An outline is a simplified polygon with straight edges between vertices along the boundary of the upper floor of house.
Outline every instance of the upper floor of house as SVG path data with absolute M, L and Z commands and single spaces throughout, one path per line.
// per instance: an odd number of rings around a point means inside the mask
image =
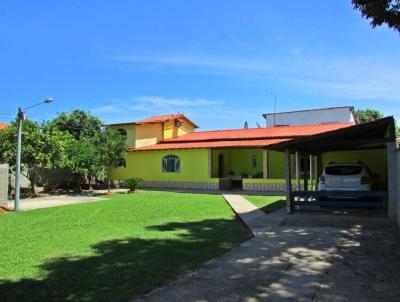
M 164 140 L 174 138 L 193 132 L 198 126 L 185 116 L 184 114 L 178 113 L 175 114 L 159 115 L 136 121 L 108 124 L 104 126 L 117 130 L 127 138 L 127 146 L 131 148 L 138 148 L 156 144 Z
M 312 124 L 339 123 L 349 123 L 356 124 L 358 123 L 357 118 L 354 111 L 354 107 L 350 106 L 344 106 L 340 107 L 335 107 L 312 109 L 284 112 L 270 113 L 262 114 L 266 121 L 266 127 L 299 125 Z

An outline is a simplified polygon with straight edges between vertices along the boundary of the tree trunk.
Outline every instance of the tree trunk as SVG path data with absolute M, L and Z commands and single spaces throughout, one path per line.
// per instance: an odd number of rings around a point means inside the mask
M 30 190 L 32 195 L 35 195 L 36 194 L 35 187 L 35 177 L 34 175 L 29 177 L 30 185 Z

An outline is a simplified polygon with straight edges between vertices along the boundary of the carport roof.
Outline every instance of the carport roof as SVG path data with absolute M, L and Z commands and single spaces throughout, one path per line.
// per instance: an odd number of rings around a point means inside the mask
M 329 151 L 350 150 L 360 148 L 377 148 L 382 147 L 386 142 L 395 142 L 395 125 L 393 117 L 391 116 L 370 122 L 351 126 L 309 136 L 281 142 L 268 146 L 268 149 L 279 151 L 283 151 L 286 149 L 313 154 L 316 154 Z

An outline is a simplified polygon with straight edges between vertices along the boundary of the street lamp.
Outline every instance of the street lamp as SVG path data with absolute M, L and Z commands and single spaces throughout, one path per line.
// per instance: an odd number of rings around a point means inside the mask
M 21 140 L 22 134 L 22 127 L 23 121 L 26 118 L 24 110 L 25 110 L 38 106 L 42 104 L 46 104 L 50 103 L 54 101 L 52 98 L 48 98 L 43 101 L 37 104 L 27 107 L 24 109 L 21 107 L 18 108 L 17 119 L 17 125 L 18 129 L 17 136 L 17 146 L 16 163 L 15 188 L 14 211 L 19 211 L 20 189 L 20 185 L 21 163 L 21 154 L 22 138 Z

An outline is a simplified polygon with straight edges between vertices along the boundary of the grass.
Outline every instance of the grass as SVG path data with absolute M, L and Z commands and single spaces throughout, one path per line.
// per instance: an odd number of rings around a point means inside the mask
M 256 196 L 248 195 L 244 197 L 251 202 L 259 208 L 261 208 L 264 212 L 269 213 L 270 213 L 281 208 L 285 206 L 285 196 Z
M 0 239 L 0 285 L 1 301 L 126 301 L 137 295 L 144 293 L 185 271 L 194 268 L 203 262 L 224 252 L 242 242 L 250 236 L 246 228 L 236 219 L 234 214 L 220 195 L 210 195 L 141 191 L 137 194 L 123 194 L 113 195 L 110 200 L 15 213 L 8 213 L 0 215 L 1 234 Z

